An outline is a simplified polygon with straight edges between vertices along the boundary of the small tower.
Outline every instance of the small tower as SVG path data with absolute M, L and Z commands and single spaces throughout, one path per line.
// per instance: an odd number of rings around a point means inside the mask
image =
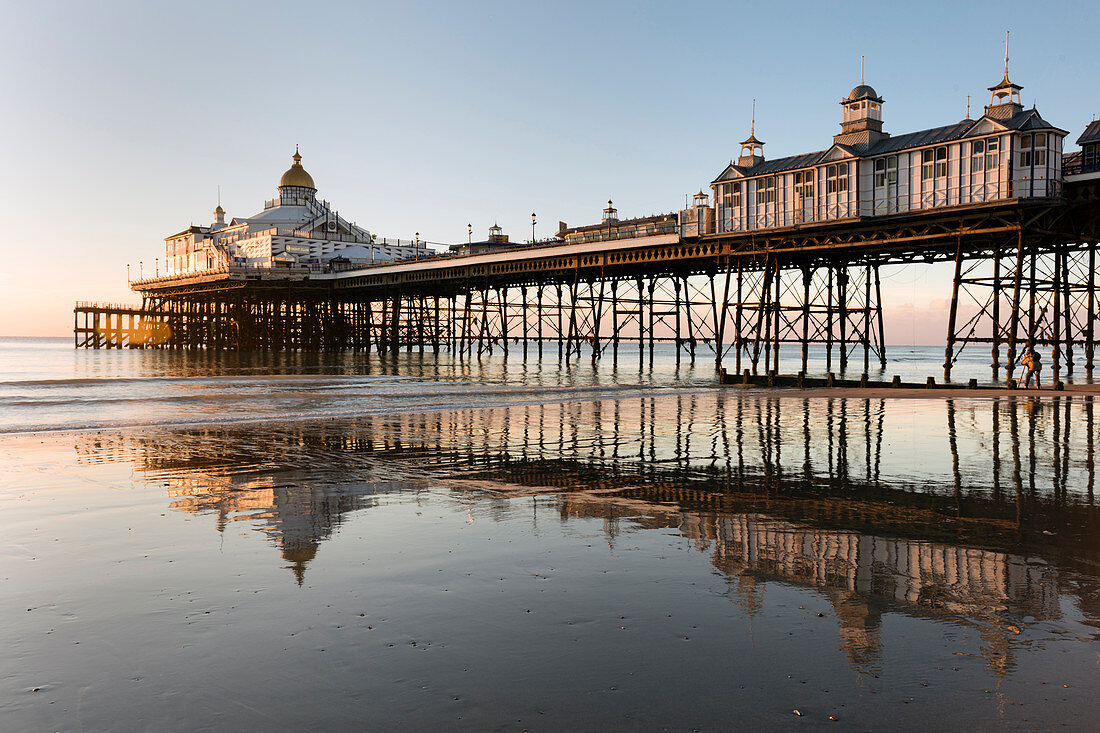
M 225 210 L 221 207 L 220 192 L 220 184 L 218 187 L 217 206 L 213 213 L 214 213 L 214 220 L 211 225 L 211 230 L 217 230 L 225 227 Z
M 1019 93 L 1023 87 L 1010 81 L 1008 73 L 1008 66 L 1009 56 L 1008 51 L 1009 31 L 1006 31 L 1005 42 L 1004 72 L 1002 80 L 997 84 L 988 88 L 991 93 L 989 105 L 985 107 L 985 115 L 993 119 L 1007 119 L 1024 110 L 1021 102 Z
M 882 108 L 884 101 L 871 86 L 864 83 L 863 74 L 863 60 L 861 56 L 861 80 L 859 85 L 851 90 L 847 98 L 841 100 L 842 112 L 841 133 L 834 136 L 834 143 L 853 146 L 868 146 L 890 136 L 882 131 Z
M 292 166 L 281 177 L 278 188 L 282 205 L 289 205 L 300 204 L 307 200 L 313 200 L 317 190 L 314 182 L 309 173 L 305 171 L 301 164 L 301 156 L 296 145 Z
M 750 168 L 764 161 L 762 149 L 765 142 L 758 140 L 755 136 L 755 99 L 753 99 L 752 108 L 752 115 L 749 138 L 741 142 L 741 151 L 738 160 L 737 166 Z
M 614 223 L 619 221 L 617 209 L 614 208 L 610 198 L 607 203 L 608 205 L 603 211 L 602 223 Z
M 488 242 L 494 244 L 504 244 L 508 243 L 508 236 L 502 234 L 502 229 L 495 221 L 493 226 L 489 228 Z

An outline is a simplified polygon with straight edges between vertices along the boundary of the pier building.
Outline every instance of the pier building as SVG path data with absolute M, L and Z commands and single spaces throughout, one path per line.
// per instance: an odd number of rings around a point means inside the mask
M 266 201 L 263 210 L 251 216 L 233 218 L 227 222 L 226 213 L 219 202 L 209 226 L 192 226 L 166 238 L 166 265 L 169 277 L 234 267 L 285 268 L 303 264 L 319 265 L 335 259 L 356 263 L 382 262 L 422 256 L 427 253 L 426 245 L 418 240 L 409 242 L 383 240 L 380 244 L 369 231 L 346 219 L 326 201 L 317 198 L 317 189 L 313 178 L 301 164 L 302 157 L 296 147 L 292 165 L 280 178 L 276 198 Z
M 989 89 L 990 100 L 979 119 L 966 119 L 929 129 L 897 135 L 884 131 L 884 98 L 862 80 L 841 102 L 840 132 L 834 135 L 829 148 L 770 160 L 763 155 L 764 143 L 755 136 L 755 119 L 736 159 L 731 161 L 711 184 L 715 199 L 715 228 L 701 228 L 700 233 L 726 233 L 903 213 L 1013 199 L 1052 198 L 1061 194 L 1063 140 L 1068 133 L 1044 120 L 1036 108 L 1025 109 L 1019 98 L 1022 87 L 1009 79 L 1007 57 L 1003 78 Z
M 1063 162 L 1065 176 L 1067 180 L 1093 180 L 1100 179 L 1100 120 L 1093 120 L 1076 141 L 1082 150 L 1066 155 Z

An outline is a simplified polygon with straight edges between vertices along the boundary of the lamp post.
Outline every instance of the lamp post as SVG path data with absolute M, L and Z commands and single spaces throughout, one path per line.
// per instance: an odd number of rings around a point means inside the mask
M 155 273 L 156 277 L 159 277 L 159 257 L 155 259 Z
M 469 224 L 467 225 L 468 231 L 468 245 L 473 243 L 472 242 L 472 224 L 467 223 Z
M 144 278 L 143 277 L 143 261 L 139 261 L 139 280 Z
M 532 234 L 532 238 L 531 243 L 534 244 L 535 242 L 535 234 L 536 218 L 536 214 L 532 212 L 531 216 Z
M 130 272 L 131 267 L 129 263 L 127 263 L 127 281 L 129 282 L 131 281 Z

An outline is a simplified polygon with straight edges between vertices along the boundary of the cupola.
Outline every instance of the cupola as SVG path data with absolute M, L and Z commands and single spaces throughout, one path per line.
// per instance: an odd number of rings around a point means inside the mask
M 890 136 L 882 131 L 882 108 L 884 101 L 871 86 L 864 83 L 863 72 L 863 60 L 861 56 L 861 77 L 860 84 L 853 88 L 847 96 L 839 102 L 842 107 L 841 133 L 834 136 L 834 143 L 855 146 L 868 146 Z
M 284 173 L 280 179 L 278 187 L 283 205 L 298 203 L 303 199 L 312 200 L 317 190 L 313 179 L 307 171 L 301 166 L 301 156 L 296 145 L 292 166 Z
M 741 151 L 739 156 L 737 166 L 750 168 L 764 161 L 763 150 L 764 142 L 755 137 L 755 98 L 752 104 L 752 116 L 750 126 L 750 136 L 745 140 L 741 142 Z
M 609 199 L 607 203 L 608 205 L 603 211 L 602 223 L 608 223 L 619 222 L 617 209 L 613 207 L 612 199 Z
M 1006 31 L 1005 45 L 1004 71 L 1002 80 L 997 84 L 988 88 L 991 93 L 989 105 L 985 109 L 985 115 L 993 119 L 1006 119 L 1012 117 L 1023 110 L 1023 106 L 1021 102 L 1019 93 L 1023 87 L 1014 83 L 1009 79 L 1008 70 L 1009 57 L 1008 53 L 1009 31 Z

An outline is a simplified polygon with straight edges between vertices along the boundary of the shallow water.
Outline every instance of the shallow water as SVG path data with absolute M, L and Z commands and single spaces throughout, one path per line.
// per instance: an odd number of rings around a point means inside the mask
M 119 408 L 104 395 L 126 383 L 66 387 L 88 398 L 86 406 L 0 407 L 10 431 L 0 437 L 1 597 L 8 612 L 0 637 L 0 720 L 11 730 L 374 729 L 384 727 L 493 729 L 786 727 L 1000 729 L 1090 728 L 1097 711 L 1100 608 L 1100 513 L 1094 504 L 1096 419 L 1091 398 L 913 399 L 827 398 L 714 387 L 659 365 L 655 377 L 604 383 L 589 370 L 533 366 L 518 386 L 512 378 L 418 372 L 406 363 L 381 376 L 377 395 L 366 375 L 291 364 L 247 378 L 221 364 L 190 376 L 142 361 L 142 369 L 95 368 L 137 381 L 152 395 L 148 411 Z M 218 386 L 192 403 L 176 399 L 172 379 L 194 391 L 241 378 L 254 380 L 245 405 Z M 348 376 L 357 381 L 342 398 L 302 397 L 301 383 L 318 379 L 331 388 Z M 30 431 L 31 414 L 50 429 Z

